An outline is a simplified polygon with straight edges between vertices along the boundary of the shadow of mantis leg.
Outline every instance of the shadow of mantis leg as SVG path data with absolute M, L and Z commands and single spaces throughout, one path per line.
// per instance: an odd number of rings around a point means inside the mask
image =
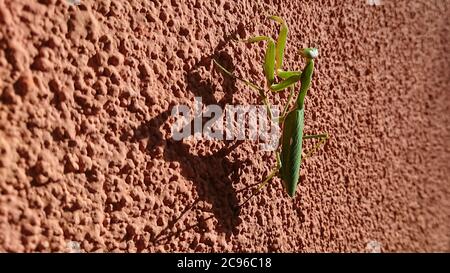
M 271 120 L 273 117 L 271 110 L 271 106 L 265 93 L 263 88 L 262 88 L 258 86 L 252 82 L 246 79 L 239 77 L 235 75 L 220 64 L 214 59 L 213 60 L 213 61 L 218 68 L 227 75 L 238 80 L 242 82 L 251 88 L 257 91 L 266 108 L 270 118 Z

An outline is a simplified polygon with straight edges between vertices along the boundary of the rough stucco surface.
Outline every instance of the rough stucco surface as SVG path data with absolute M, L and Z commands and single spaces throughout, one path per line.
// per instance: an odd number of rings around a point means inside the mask
M 337 251 L 368 251 L 367 245 L 378 241 L 382 251 L 450 251 L 450 2 L 446 0 L 422 1 L 383 1 L 381 6 L 368 6 L 365 0 L 355 1 L 93 1 L 81 0 L 81 6 L 71 6 L 62 0 L 18 1 L 0 0 L 0 238 L 0 251 L 67 251 L 69 242 L 79 242 L 81 251 L 230 251 L 290 251 L 294 252 Z M 305 133 L 329 132 L 331 138 L 324 148 L 302 165 L 300 186 L 294 199 L 288 198 L 278 177 L 237 213 L 232 209 L 252 192 L 248 187 L 257 183 L 269 172 L 275 162 L 273 153 L 259 151 L 257 142 L 196 140 L 174 141 L 170 136 L 172 106 L 179 104 L 192 105 L 195 96 L 201 96 L 204 104 L 260 104 L 257 94 L 246 86 L 222 76 L 212 65 L 212 56 L 239 74 L 263 85 L 262 67 L 263 45 L 246 45 L 231 40 L 261 34 L 276 36 L 277 24 L 266 19 L 265 14 L 279 14 L 290 25 L 285 64 L 286 69 L 301 69 L 303 62 L 296 53 L 300 47 L 318 46 L 320 50 L 312 87 L 306 99 Z M 285 104 L 287 93 L 270 97 L 275 104 Z M 314 145 L 305 141 L 305 150 Z

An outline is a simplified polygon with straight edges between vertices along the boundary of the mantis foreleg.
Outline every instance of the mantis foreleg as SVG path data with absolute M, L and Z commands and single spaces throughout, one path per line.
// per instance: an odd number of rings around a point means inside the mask
M 284 80 L 294 76 L 298 76 L 300 78 L 302 72 L 300 71 L 289 71 L 277 70 L 277 76 Z
M 284 52 L 288 31 L 287 25 L 283 19 L 277 16 L 269 16 L 269 19 L 273 20 L 281 24 L 279 34 L 276 43 L 274 42 L 272 38 L 265 36 L 257 36 L 243 41 L 249 43 L 251 43 L 263 41 L 267 41 L 267 49 L 265 54 L 264 63 L 263 67 L 268 86 L 270 91 L 274 92 L 278 92 L 283 90 L 291 86 L 296 82 L 300 80 L 301 76 L 301 71 L 283 71 L 283 64 Z M 275 83 L 275 74 L 284 80 L 278 83 Z

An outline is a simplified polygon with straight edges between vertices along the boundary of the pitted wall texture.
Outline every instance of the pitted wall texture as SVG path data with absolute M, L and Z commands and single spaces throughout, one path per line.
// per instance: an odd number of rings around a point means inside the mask
M 60 0 L 12 1 L 0 0 L 0 231 L 0 251 L 131 251 L 186 251 L 269 252 L 450 251 L 450 4 L 449 0 L 397 1 L 379 0 L 380 5 L 369 5 L 366 0 L 343 1 L 104 1 L 64 1 Z M 266 18 L 267 13 L 282 16 L 290 27 L 285 57 L 285 70 L 302 69 L 303 61 L 297 52 L 300 47 L 316 46 L 320 50 L 312 85 L 305 102 L 305 133 L 328 132 L 331 137 L 326 146 L 302 164 L 300 184 L 295 199 L 288 198 L 278 177 L 238 211 L 233 208 L 251 194 L 251 186 L 261 181 L 275 164 L 274 153 L 261 151 L 256 141 L 171 140 L 172 106 L 192 105 L 196 96 L 206 105 L 260 105 L 258 94 L 247 86 L 222 75 L 212 64 L 213 57 L 239 75 L 264 86 L 262 67 L 264 43 L 248 45 L 234 40 L 259 35 L 277 36 L 278 26 Z M 287 92 L 269 96 L 274 105 L 285 105 Z M 314 142 L 305 141 L 304 149 L 312 148 Z

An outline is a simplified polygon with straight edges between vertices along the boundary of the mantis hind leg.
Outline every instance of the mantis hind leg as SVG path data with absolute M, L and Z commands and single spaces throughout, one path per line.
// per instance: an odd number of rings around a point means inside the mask
M 319 142 L 309 151 L 306 154 L 304 158 L 305 159 L 311 157 L 322 145 L 326 143 L 326 142 L 329 138 L 329 134 L 327 133 L 323 133 L 325 134 L 306 135 L 303 136 L 303 139 L 319 139 Z
M 276 157 L 277 157 L 277 161 L 276 165 L 265 179 L 261 182 L 256 190 L 243 202 L 239 205 L 238 206 L 239 208 L 246 204 L 252 198 L 257 194 L 266 186 L 267 186 L 270 181 L 278 174 L 280 169 L 281 169 L 281 161 L 279 152 L 277 152 Z

